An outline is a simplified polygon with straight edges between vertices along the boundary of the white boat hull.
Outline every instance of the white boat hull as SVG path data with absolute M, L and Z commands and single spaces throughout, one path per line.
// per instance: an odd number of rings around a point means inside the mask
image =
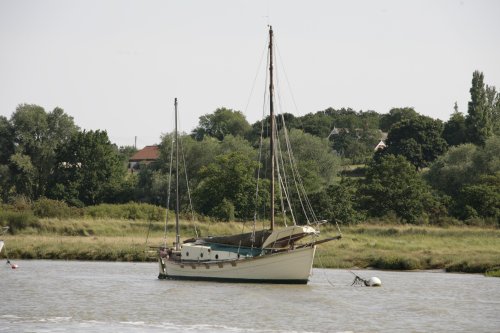
M 159 259 L 160 269 L 160 278 L 194 280 L 201 280 L 231 282 L 283 283 L 306 284 L 311 273 L 315 251 L 315 246 L 314 246 L 277 253 L 248 258 L 224 261 L 211 261 L 207 262 L 187 261 L 182 262 L 161 258 Z

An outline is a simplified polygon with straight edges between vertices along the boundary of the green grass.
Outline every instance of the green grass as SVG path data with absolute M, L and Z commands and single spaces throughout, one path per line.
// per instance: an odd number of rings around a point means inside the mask
M 500 230 L 491 228 L 467 227 L 450 227 L 444 228 L 424 226 L 408 226 L 361 225 L 343 229 L 343 239 L 338 242 L 332 242 L 318 248 L 318 255 L 319 259 L 315 264 L 320 265 L 320 260 L 325 267 L 337 267 L 348 268 L 352 267 L 405 270 L 426 269 L 442 269 L 455 272 L 483 273 L 490 268 L 500 265 Z
M 371 268 L 396 270 L 441 269 L 452 272 L 485 273 L 494 276 L 500 275 L 500 229 L 484 227 L 440 227 L 397 225 L 378 225 L 362 224 L 354 226 L 342 228 L 343 238 L 338 241 L 333 241 L 319 245 L 314 263 L 315 267 L 334 268 Z M 116 261 L 144 261 L 149 259 L 145 253 L 148 245 L 158 245 L 162 243 L 163 237 L 164 223 L 159 221 L 84 218 L 78 219 L 39 219 L 39 224 L 24 229 L 13 235 L 3 236 L 10 258 L 45 259 L 109 260 Z M 251 231 L 252 223 L 197 222 L 196 226 L 200 235 L 225 235 Z M 181 231 L 184 240 L 195 235 L 193 222 L 183 221 Z M 331 226 L 326 226 L 321 229 L 321 237 L 328 237 L 336 235 L 336 229 Z M 174 238 L 173 220 L 169 222 L 167 238 L 170 245 Z M 3 251 L 0 256 L 6 258 Z M 149 240 L 146 245 L 146 234 Z
M 485 273 L 485 275 L 491 277 L 500 277 L 500 267 L 489 268 Z

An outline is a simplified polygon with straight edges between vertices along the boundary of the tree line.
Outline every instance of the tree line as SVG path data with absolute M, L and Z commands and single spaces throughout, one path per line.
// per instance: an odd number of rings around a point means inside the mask
M 467 114 L 459 112 L 456 102 L 454 111 L 447 122 L 421 115 L 412 107 L 394 108 L 386 114 L 369 111 L 330 108 L 300 117 L 283 113 L 279 131 L 282 137 L 286 126 L 305 188 L 318 217 L 332 222 L 353 223 L 367 219 L 392 219 L 412 223 L 500 223 L 500 96 L 495 87 L 484 84 L 484 74 L 476 70 L 472 76 Z M 136 151 L 133 147 L 118 147 L 109 141 L 106 131 L 82 131 L 60 107 L 48 112 L 38 105 L 21 104 L 9 119 L 0 115 L 0 201 L 8 204 L 21 197 L 32 202 L 47 198 L 78 207 L 109 203 L 143 202 L 162 206 L 174 204 L 168 201 L 168 185 L 175 172 L 169 167 L 172 148 L 172 132 L 161 137 L 159 160 L 149 164 L 142 164 L 136 172 L 127 171 L 128 158 Z M 268 165 L 260 165 L 265 173 L 257 180 L 260 133 L 264 130 L 264 145 L 268 139 L 269 118 L 250 124 L 241 112 L 226 108 L 220 108 L 199 118 L 199 124 L 192 132 L 181 135 L 183 173 L 179 176 L 184 189 L 188 180 L 190 191 L 181 192 L 182 206 L 191 201 L 197 214 L 220 220 L 245 220 L 254 218 L 255 207 L 261 207 L 268 198 Z M 375 145 L 384 138 L 387 148 L 374 151 Z M 255 196 L 257 185 L 261 195 Z

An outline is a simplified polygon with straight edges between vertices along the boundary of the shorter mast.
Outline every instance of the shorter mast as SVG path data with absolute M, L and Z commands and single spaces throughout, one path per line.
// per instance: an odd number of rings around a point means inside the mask
M 178 136 L 177 103 L 177 97 L 174 101 L 175 111 L 175 132 L 176 154 L 176 208 L 175 212 L 176 226 L 176 231 L 175 250 L 178 251 L 180 250 L 180 243 L 179 220 L 179 147 Z

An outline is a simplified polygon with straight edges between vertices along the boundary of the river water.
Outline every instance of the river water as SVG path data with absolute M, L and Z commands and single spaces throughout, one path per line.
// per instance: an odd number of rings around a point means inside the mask
M 157 280 L 157 268 L 156 263 L 133 263 L 58 261 L 16 261 L 20 268 L 13 270 L 3 263 L 0 267 L 0 332 L 240 332 L 500 332 L 500 279 L 468 274 L 454 274 L 438 272 L 396 272 L 365 270 L 355 271 L 359 275 L 366 278 L 378 276 L 384 285 L 380 288 L 352 287 L 353 275 L 346 270 L 315 269 L 308 285 L 285 285 L 239 284 Z

